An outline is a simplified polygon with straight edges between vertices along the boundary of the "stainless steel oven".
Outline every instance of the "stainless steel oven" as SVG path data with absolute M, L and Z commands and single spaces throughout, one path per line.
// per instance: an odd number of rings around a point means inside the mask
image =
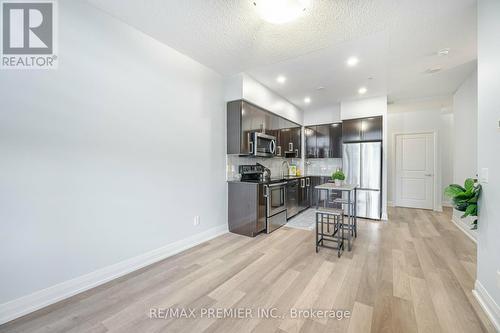
M 254 132 L 252 136 L 251 147 L 252 155 L 262 157 L 274 157 L 276 152 L 276 138 L 273 136 L 257 132 Z
M 283 225 L 287 223 L 287 214 L 286 210 L 287 206 L 286 201 L 286 182 L 282 182 L 278 183 L 273 183 L 266 185 L 265 189 L 266 203 L 266 228 L 267 234 L 277 229 Z

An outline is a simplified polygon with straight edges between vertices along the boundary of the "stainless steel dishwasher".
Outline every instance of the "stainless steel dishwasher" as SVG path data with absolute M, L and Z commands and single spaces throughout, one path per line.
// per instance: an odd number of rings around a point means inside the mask
M 265 185 L 265 196 L 267 200 L 266 211 L 267 218 L 266 221 L 266 232 L 269 233 L 273 231 L 286 224 L 287 220 L 287 213 L 286 211 L 287 207 L 286 203 L 287 201 L 286 188 L 287 182 L 279 182 L 275 183 L 271 182 Z

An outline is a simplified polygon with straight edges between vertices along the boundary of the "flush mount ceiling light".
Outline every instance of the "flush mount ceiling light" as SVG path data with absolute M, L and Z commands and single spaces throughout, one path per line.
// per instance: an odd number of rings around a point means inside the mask
M 365 87 L 361 87 L 360 89 L 359 87 L 358 93 L 362 95 L 366 93 L 367 92 L 367 88 Z
M 258 0 L 253 2 L 254 6 L 255 6 L 260 17 L 264 20 L 270 23 L 275 24 L 281 24 L 289 22 L 301 16 L 306 10 L 310 4 L 310 0 Z
M 281 84 L 285 83 L 286 81 L 286 77 L 282 75 L 281 75 L 277 77 L 276 81 Z
M 349 58 L 348 58 L 346 62 L 349 67 L 353 67 L 357 65 L 359 63 L 359 59 L 356 57 L 351 57 Z
M 309 97 L 305 97 L 304 99 L 304 103 L 309 104 L 311 102 L 311 98 Z

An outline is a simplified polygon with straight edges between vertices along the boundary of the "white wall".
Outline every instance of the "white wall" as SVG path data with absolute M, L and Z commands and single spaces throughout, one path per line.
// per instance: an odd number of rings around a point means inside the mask
M 478 7 L 478 168 L 481 176 L 483 168 L 489 168 L 489 181 L 483 184 L 482 198 L 479 211 L 478 232 L 478 253 L 477 262 L 478 266 L 476 286 L 475 290 L 480 300 L 490 313 L 496 324 L 496 328 L 500 331 L 500 240 L 500 156 L 499 152 L 500 138 L 500 131 L 497 124 L 500 119 L 500 100 L 499 96 L 500 78 L 500 22 L 500 0 L 480 0 Z
M 265 109 L 294 122 L 302 125 L 304 120 L 304 112 L 284 98 L 268 88 L 245 73 L 242 73 L 235 76 L 231 77 L 225 79 L 225 97 L 226 101 L 244 99 L 257 105 Z
M 441 210 L 443 200 L 447 201 L 443 194 L 444 188 L 448 185 L 453 182 L 453 156 L 454 146 L 453 141 L 454 127 L 453 114 L 451 111 L 452 99 L 451 96 L 446 98 L 440 98 L 439 100 L 402 102 L 389 105 L 388 114 L 388 137 L 389 141 L 388 150 L 388 159 L 390 162 L 388 166 L 388 203 L 395 204 L 395 134 L 435 132 L 437 141 L 436 163 L 436 186 L 434 189 L 434 209 Z
M 454 131 L 454 140 L 455 144 L 454 157 L 454 175 L 453 179 L 454 183 L 462 184 L 466 178 L 472 178 L 476 176 L 477 172 L 477 71 L 474 71 L 463 83 L 456 92 L 453 98 L 453 109 L 455 126 Z
M 378 97 L 352 101 L 341 101 L 341 120 L 349 119 L 353 119 L 374 116 L 385 116 L 387 112 L 387 96 L 382 96 Z
M 323 124 L 327 124 L 341 121 L 340 112 L 340 104 L 336 104 L 325 108 L 304 111 L 304 126 L 313 125 Z
M 0 320 L 5 318 L 7 309 L 13 311 L 14 303 L 2 304 L 160 248 L 196 234 L 211 235 L 227 228 L 225 194 L 225 107 L 222 77 L 213 71 L 81 1 L 66 0 L 59 2 L 59 69 L 46 71 L 1 71 L 0 76 L 0 304 Z M 193 215 L 200 215 L 200 226 L 193 227 Z
M 371 98 L 354 101 L 342 101 L 340 105 L 340 115 L 342 120 L 361 118 L 375 116 L 383 116 L 383 144 L 382 151 L 383 149 L 382 186 L 382 219 L 387 219 L 388 177 L 387 171 L 388 169 L 388 141 L 387 130 L 388 126 L 387 121 L 387 96 L 381 96 L 379 97 Z

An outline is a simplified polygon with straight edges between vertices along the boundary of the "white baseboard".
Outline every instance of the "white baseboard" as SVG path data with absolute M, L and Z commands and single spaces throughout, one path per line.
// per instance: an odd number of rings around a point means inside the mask
M 456 227 L 460 230 L 475 243 L 477 244 L 477 231 L 473 230 L 471 230 L 467 224 L 460 217 L 461 213 L 457 213 L 454 209 L 453 214 L 451 220 Z
M 61 283 L 0 305 L 0 325 L 75 295 L 147 266 L 228 232 L 227 225 L 221 225 L 200 233 L 167 245 L 157 249 L 123 261 L 76 278 Z
M 475 288 L 472 292 L 475 297 L 482 308 L 485 312 L 488 317 L 497 331 L 500 332 L 500 307 L 489 294 L 481 283 L 477 279 L 475 283 Z

